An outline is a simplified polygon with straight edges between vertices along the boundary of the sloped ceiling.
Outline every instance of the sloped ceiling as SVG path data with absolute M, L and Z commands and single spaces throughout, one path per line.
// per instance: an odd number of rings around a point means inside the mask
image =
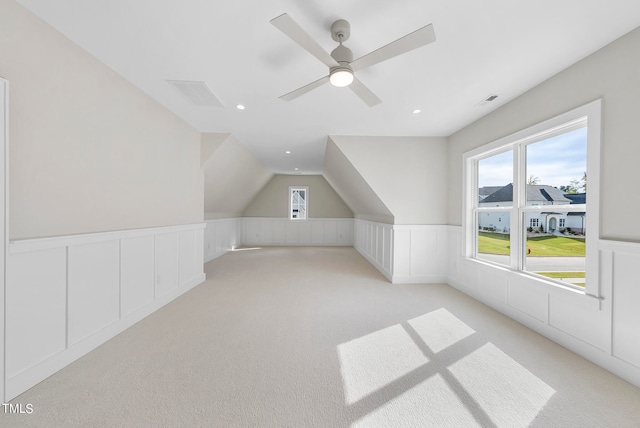
M 228 134 L 203 133 L 201 145 L 202 160 L 204 172 L 204 200 L 205 219 L 224 218 L 241 216 L 245 208 L 274 174 L 265 166 L 232 135 Z
M 324 170 L 323 175 L 328 182 L 354 213 L 354 217 L 372 221 L 387 223 L 394 223 L 394 218 L 392 212 L 388 209 L 379 197 L 350 161 L 331 138 L 328 139 L 324 161 Z
M 446 204 L 442 202 L 447 200 L 447 138 L 411 137 L 374 137 L 330 136 L 325 161 L 325 174 L 329 173 L 331 185 L 344 193 L 343 198 L 348 204 L 353 203 L 353 209 L 357 216 L 392 216 L 394 224 L 447 224 Z M 343 173 L 339 168 L 346 169 Z

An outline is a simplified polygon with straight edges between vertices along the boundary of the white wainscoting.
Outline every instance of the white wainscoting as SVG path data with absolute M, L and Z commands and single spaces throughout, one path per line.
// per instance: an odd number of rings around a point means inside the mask
M 436 225 L 394 225 L 355 219 L 355 232 L 354 247 L 388 279 L 393 283 L 444 283 L 447 279 L 447 260 L 449 239 L 448 226 Z
M 203 264 L 203 224 L 177 226 L 13 241 L 9 245 L 6 287 L 6 400 L 10 400 L 158 309 L 183 293 L 204 281 Z
M 434 225 L 393 225 L 393 232 L 393 283 L 445 283 L 447 279 L 448 231 L 448 226 Z
M 355 233 L 353 247 L 362 255 L 390 281 L 393 282 L 394 246 L 393 235 L 394 237 L 393 225 L 368 221 L 359 219 L 354 219 L 354 229 Z
M 637 306 L 640 301 L 640 289 L 637 268 L 640 264 L 640 244 L 601 240 L 598 243 L 600 271 L 599 290 L 602 301 L 578 291 L 554 285 L 511 270 L 464 258 L 462 228 L 449 226 L 448 283 L 463 292 L 488 305 L 634 384 L 640 388 L 640 311 Z
M 244 217 L 242 221 L 242 245 L 289 246 L 353 246 L 353 218 L 315 218 L 304 220 L 291 220 L 284 218 Z
M 205 262 L 210 261 L 243 244 L 242 237 L 242 218 L 228 218 L 224 219 L 206 220 L 206 227 L 204 237 L 204 246 Z

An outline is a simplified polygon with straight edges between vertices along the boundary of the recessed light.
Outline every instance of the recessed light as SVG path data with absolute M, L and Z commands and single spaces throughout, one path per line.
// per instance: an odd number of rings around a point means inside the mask
M 415 109 L 411 112 L 414 114 L 418 114 L 421 113 L 421 110 L 419 109 Z
M 245 108 L 245 106 L 241 104 L 237 104 L 239 105 L 236 105 L 236 108 L 239 110 L 244 110 Z
M 294 168 L 295 171 L 298 171 L 300 169 L 298 168 Z
M 291 151 L 287 150 L 286 152 L 285 150 L 285 154 L 291 154 Z

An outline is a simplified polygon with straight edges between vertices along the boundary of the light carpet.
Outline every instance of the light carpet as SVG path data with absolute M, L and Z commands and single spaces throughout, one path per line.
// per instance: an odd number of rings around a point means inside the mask
M 33 414 L 0 415 L 0 426 L 79 427 L 119 426 L 142 427 L 180 426 L 241 427 L 527 427 L 640 427 L 640 389 L 446 285 L 391 285 L 351 247 L 290 248 L 274 247 L 231 252 L 205 265 L 207 281 L 13 400 L 12 403 L 33 404 Z

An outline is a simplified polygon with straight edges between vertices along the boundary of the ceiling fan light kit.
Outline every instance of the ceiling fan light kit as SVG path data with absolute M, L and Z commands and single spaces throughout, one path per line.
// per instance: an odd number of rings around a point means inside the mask
M 329 79 L 331 84 L 336 87 L 347 87 L 353 82 L 354 78 L 353 72 L 349 68 L 337 67 L 330 71 L 330 77 Z
M 280 97 L 282 100 L 290 101 L 328 82 L 337 87 L 348 87 L 363 101 L 371 108 L 382 101 L 359 80 L 355 77 L 354 72 L 405 53 L 435 41 L 435 35 L 432 24 L 430 24 L 355 60 L 350 49 L 342 44 L 350 38 L 350 24 L 345 20 L 340 19 L 334 22 L 331 27 L 332 39 L 339 42 L 339 46 L 334 49 L 330 55 L 301 27 L 290 17 L 290 16 L 285 13 L 271 20 L 272 24 L 290 38 L 326 65 L 329 69 L 329 75 L 315 81 Z

